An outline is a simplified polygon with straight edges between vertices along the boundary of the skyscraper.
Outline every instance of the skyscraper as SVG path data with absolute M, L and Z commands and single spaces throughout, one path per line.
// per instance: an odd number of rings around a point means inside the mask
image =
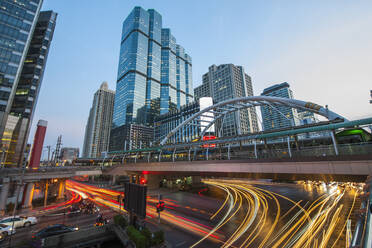
M 263 128 L 265 131 L 270 130 L 293 126 L 299 124 L 297 110 L 294 108 L 283 106 L 275 106 L 275 109 L 267 105 L 263 105 L 265 106 L 261 106 L 261 112 L 262 116 Z M 262 96 L 270 96 L 288 98 L 293 99 L 293 93 L 288 83 L 285 82 L 280 84 L 276 84 L 263 90 Z
M 244 67 L 231 64 L 223 64 L 218 66 L 214 65 L 210 66 L 208 72 L 203 75 L 203 83 L 195 89 L 195 95 L 196 99 L 210 96 L 215 104 L 225 100 L 242 97 L 253 96 L 253 91 L 251 79 L 244 71 Z M 258 130 L 257 116 L 255 108 L 249 108 L 228 114 L 223 121 L 218 121 L 216 124 L 217 135 L 222 124 L 223 125 L 222 132 L 222 136 L 231 136 L 253 132 L 257 132 Z
M 147 126 L 153 126 L 155 116 L 165 113 L 192 101 L 193 97 L 192 76 L 192 68 L 191 57 L 185 53 L 184 48 L 176 43 L 176 40 L 169 29 L 162 29 L 162 18 L 160 14 L 153 9 L 145 10 L 140 7 L 135 7 L 123 23 L 116 90 L 112 128 L 110 140 L 110 150 L 120 150 L 124 149 L 125 137 L 124 133 L 128 133 L 129 124 L 135 124 Z M 141 143 L 137 141 L 133 143 Z
M 45 66 L 47 56 L 55 25 L 56 18 L 57 14 L 50 11 L 40 13 L 40 9 L 42 4 L 42 0 L 18 1 L 0 0 L 0 127 L 1 151 L 5 153 L 5 164 L 8 166 L 18 165 L 22 163 L 23 151 L 25 148 L 33 113 L 36 103 Z
M 83 148 L 83 157 L 97 158 L 102 156 L 102 153 L 108 151 L 109 139 L 112 122 L 113 107 L 114 103 L 115 93 L 114 91 L 108 89 L 107 82 L 103 82 L 100 87 L 94 95 L 93 103 L 90 112 L 86 126 L 85 133 Z

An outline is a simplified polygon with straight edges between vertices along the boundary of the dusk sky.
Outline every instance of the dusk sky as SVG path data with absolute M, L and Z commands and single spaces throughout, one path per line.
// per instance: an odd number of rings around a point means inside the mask
M 48 121 L 47 135 L 44 144 L 55 146 L 58 135 L 62 134 L 63 146 L 82 148 L 85 128 L 94 93 L 103 81 L 107 81 L 111 89 L 115 89 L 116 84 L 122 22 L 135 6 L 156 10 L 162 15 L 163 27 L 170 28 L 178 43 L 184 47 L 193 60 L 193 87 L 200 85 L 202 74 L 207 73 L 209 65 L 229 63 L 243 66 L 246 73 L 251 76 L 255 95 L 260 95 L 263 89 L 275 83 L 288 82 L 291 86 L 296 99 L 312 101 L 321 105 L 328 105 L 330 109 L 349 119 L 363 118 L 372 116 L 369 92 L 372 88 L 372 1 L 352 1 L 348 0 L 312 1 L 266 1 L 190 0 L 186 1 L 158 0 L 135 1 L 131 0 L 44 0 L 43 10 L 52 10 L 58 13 L 57 24 L 49 55 L 30 135 L 29 142 L 33 141 L 35 126 L 40 118 Z

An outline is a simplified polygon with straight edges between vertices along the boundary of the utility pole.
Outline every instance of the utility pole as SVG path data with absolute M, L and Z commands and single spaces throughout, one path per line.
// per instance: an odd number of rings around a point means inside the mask
M 49 165 L 50 161 L 50 152 L 51 146 L 49 145 L 47 146 L 46 146 L 48 150 L 48 159 L 47 162 L 48 160 L 47 164 Z
M 60 151 L 61 145 L 62 135 L 59 135 L 57 139 L 57 142 L 55 151 L 54 164 L 56 165 L 59 161 Z

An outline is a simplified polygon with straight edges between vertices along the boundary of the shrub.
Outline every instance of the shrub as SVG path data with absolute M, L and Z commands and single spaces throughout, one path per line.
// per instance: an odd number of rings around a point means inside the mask
M 115 217 L 114 215 L 113 221 L 114 219 L 114 223 L 124 228 L 127 226 L 128 226 L 128 222 L 127 222 L 126 218 L 121 215 L 116 215 Z
M 160 231 L 158 231 L 154 233 L 153 242 L 155 245 L 162 244 L 164 241 L 164 233 L 161 229 Z
M 147 242 L 147 246 L 149 246 L 153 245 L 152 239 L 152 235 L 151 231 L 147 228 L 146 227 L 141 230 L 141 234 L 145 237 Z
M 127 233 L 130 239 L 135 243 L 137 248 L 146 248 L 147 246 L 148 240 L 147 242 L 146 237 L 133 226 L 128 226 L 127 231 Z

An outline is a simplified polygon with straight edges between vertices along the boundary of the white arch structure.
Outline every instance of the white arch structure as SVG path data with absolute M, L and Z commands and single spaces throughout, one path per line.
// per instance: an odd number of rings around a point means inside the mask
M 160 145 L 165 145 L 170 138 L 177 133 L 180 129 L 185 127 L 188 125 L 195 125 L 194 122 L 199 122 L 198 126 L 203 130 L 200 136 L 202 137 L 207 130 L 218 120 L 222 118 L 227 114 L 243 109 L 265 105 L 267 105 L 271 107 L 282 114 L 279 110 L 274 107 L 279 106 L 284 106 L 293 108 L 300 109 L 312 112 L 322 116 L 329 120 L 342 119 L 347 122 L 346 118 L 345 118 L 326 108 L 317 104 L 294 99 L 266 96 L 253 96 L 249 97 L 246 97 L 231 99 L 223 101 L 201 110 L 185 120 L 170 132 L 160 143 Z M 209 124 L 203 127 L 202 123 Z M 202 121 L 200 121 L 200 117 L 204 117 Z

